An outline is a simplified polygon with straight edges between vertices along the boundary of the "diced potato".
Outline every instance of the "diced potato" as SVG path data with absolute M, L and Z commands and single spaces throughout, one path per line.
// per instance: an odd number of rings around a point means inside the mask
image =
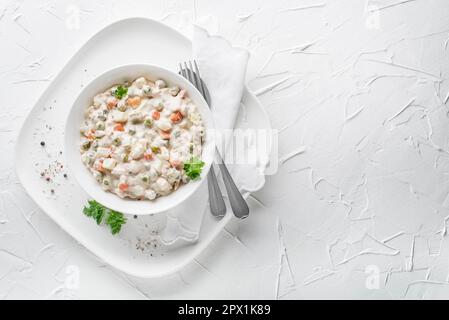
M 172 127 L 172 123 L 166 118 L 162 118 L 157 121 L 157 126 L 160 130 L 165 131 L 169 131 Z
M 137 88 L 142 89 L 145 84 L 146 86 L 146 79 L 143 77 L 139 77 L 141 78 L 136 79 L 133 84 L 133 86 L 134 84 Z
M 117 110 L 113 110 L 112 117 L 113 115 L 113 121 L 121 123 L 123 123 L 127 122 L 128 118 L 128 116 L 126 112 L 122 112 Z
M 190 114 L 189 112 L 188 118 L 193 124 L 197 125 L 201 124 L 201 117 L 199 113 L 197 112 L 191 112 Z
M 142 162 L 134 161 L 132 161 L 128 166 L 128 171 L 132 174 L 137 174 L 145 170 L 145 168 Z
M 160 88 L 165 88 L 166 86 L 166 82 L 164 80 L 160 79 L 159 79 L 155 81 L 155 84 L 157 88 L 162 89 Z
M 101 130 L 96 130 L 94 134 L 96 138 L 100 138 L 105 136 L 105 131 Z
M 136 160 L 142 158 L 145 151 L 145 148 L 141 145 L 143 144 L 138 143 L 133 146 L 132 145 L 131 151 L 129 155 L 131 158 Z
M 145 190 L 142 186 L 138 185 L 133 185 L 129 187 L 128 192 L 132 197 L 137 198 L 144 196 L 145 192 Z
M 111 170 L 116 166 L 117 162 L 116 160 L 111 158 L 108 158 L 103 161 L 103 168 L 108 169 L 106 170 Z
M 97 149 L 96 156 L 98 158 L 105 158 L 109 156 L 110 154 L 110 149 L 108 148 L 100 147 Z
M 174 86 L 169 89 L 169 93 L 173 96 L 175 96 L 179 93 L 180 89 L 178 86 Z
M 159 193 L 163 194 L 167 194 L 172 188 L 172 187 L 169 183 L 165 178 L 159 177 L 153 185 L 153 189 Z
M 149 199 L 149 200 L 153 200 L 155 199 L 157 195 L 155 191 L 151 189 L 147 189 L 149 190 L 146 190 L 145 195 L 145 197 Z

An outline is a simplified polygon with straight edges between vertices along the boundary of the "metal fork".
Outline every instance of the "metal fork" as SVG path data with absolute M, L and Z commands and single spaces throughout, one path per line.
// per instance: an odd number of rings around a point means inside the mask
M 214 170 L 213 166 L 211 165 L 208 175 L 207 179 L 208 183 L 209 199 L 211 212 L 214 217 L 221 219 L 225 215 L 226 211 L 226 206 L 224 202 L 223 196 L 219 187 L 217 179 Z M 200 90 L 197 85 L 197 77 L 193 78 L 190 72 L 187 72 L 187 68 L 183 69 L 179 63 L 180 74 L 190 82 L 195 85 L 195 86 L 201 93 L 206 100 L 204 90 Z
M 244 219 L 249 215 L 249 207 L 239 191 L 222 158 L 217 149 L 215 150 L 218 160 L 218 165 L 222 173 L 223 180 L 225 185 L 233 213 L 237 218 Z M 213 215 L 216 208 L 218 212 L 223 211 L 221 218 L 226 210 L 222 195 L 217 182 L 213 167 L 211 167 L 208 176 L 209 193 L 211 208 Z M 206 100 L 207 100 L 205 85 L 201 79 L 198 67 L 195 60 L 193 61 L 194 69 L 191 61 L 188 61 L 189 65 L 188 67 L 186 62 L 184 62 L 184 69 L 180 62 L 179 64 L 180 74 L 195 86 Z

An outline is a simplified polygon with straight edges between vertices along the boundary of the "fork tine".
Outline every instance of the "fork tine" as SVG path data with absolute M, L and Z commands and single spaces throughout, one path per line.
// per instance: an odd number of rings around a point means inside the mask
M 196 73 L 195 73 L 193 68 L 192 63 L 191 61 L 187 62 L 189 63 L 189 68 L 191 71 L 193 79 L 193 82 L 196 88 L 199 90 L 199 85 Z
M 179 63 L 180 69 L 183 76 L 187 79 L 186 69 L 184 68 L 183 63 Z
M 206 99 L 205 89 L 204 88 L 203 83 L 201 79 L 200 73 L 197 65 L 196 60 L 194 60 L 195 72 L 196 77 L 198 80 L 198 82 L 197 87 L 205 99 Z
M 192 82 L 190 74 L 190 70 L 189 70 L 186 62 L 184 62 L 184 67 L 186 74 L 187 77 L 186 78 L 190 81 L 188 82 Z
M 182 67 L 181 63 L 179 63 L 179 72 L 181 76 L 185 77 L 184 71 Z

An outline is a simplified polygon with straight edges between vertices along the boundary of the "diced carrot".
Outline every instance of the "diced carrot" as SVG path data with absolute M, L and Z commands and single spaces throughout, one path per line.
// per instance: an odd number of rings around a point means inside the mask
M 152 118 L 155 120 L 159 120 L 160 118 L 160 112 L 155 110 L 152 112 Z
M 182 114 L 180 114 L 182 113 L 178 111 L 176 112 L 175 112 L 170 115 L 170 119 L 173 123 L 177 123 L 181 121 L 183 118 Z
M 124 127 L 123 124 L 119 123 L 118 123 L 114 126 L 114 130 L 117 131 L 124 131 Z
M 137 107 L 140 103 L 141 102 L 141 98 L 137 96 L 135 97 L 129 98 L 127 99 L 127 103 L 133 107 Z
M 109 100 L 107 103 L 107 108 L 110 109 L 114 109 L 112 108 L 116 107 L 117 103 L 118 103 L 117 99 L 114 98 L 114 99 Z
M 153 156 L 151 152 L 145 152 L 144 155 L 144 159 L 148 161 L 152 160 L 153 158 Z
M 104 167 L 103 166 L 103 160 L 99 160 L 99 161 L 95 169 L 100 172 L 104 173 L 105 171 Z
M 90 140 L 96 139 L 95 138 L 95 129 L 92 129 L 86 132 L 86 137 Z
M 172 167 L 178 169 L 182 167 L 182 161 L 178 160 L 169 160 L 170 163 Z
M 161 135 L 162 139 L 167 140 L 169 140 L 171 136 L 170 132 L 164 131 L 160 131 L 160 137 Z
M 120 183 L 118 186 L 121 191 L 125 191 L 128 190 L 129 186 L 127 183 Z

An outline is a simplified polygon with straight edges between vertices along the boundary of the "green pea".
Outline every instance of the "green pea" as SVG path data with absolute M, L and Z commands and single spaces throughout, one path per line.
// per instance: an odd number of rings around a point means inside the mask
M 144 121 L 144 125 L 147 127 L 151 127 L 153 125 L 153 121 L 151 119 L 147 119 Z
M 153 153 L 159 153 L 160 152 L 160 148 L 156 146 L 152 146 L 151 149 Z
M 120 138 L 115 138 L 112 143 L 116 146 L 118 146 L 122 143 L 121 142 Z
M 87 150 L 89 149 L 91 145 L 91 141 L 86 141 L 82 143 L 82 148 L 83 150 Z

